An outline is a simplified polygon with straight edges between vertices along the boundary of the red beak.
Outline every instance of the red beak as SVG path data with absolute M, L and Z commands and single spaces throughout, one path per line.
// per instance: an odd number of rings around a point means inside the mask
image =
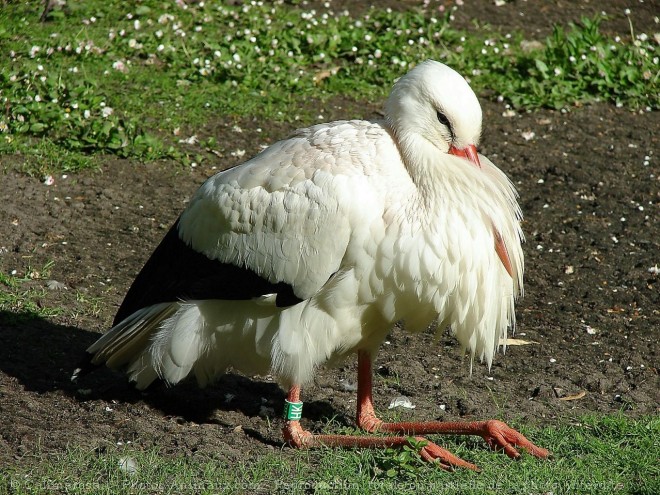
M 477 148 L 473 145 L 469 145 L 461 149 L 457 148 L 452 145 L 449 150 L 449 153 L 455 156 L 459 157 L 464 158 L 476 165 L 477 167 L 481 168 L 480 162 L 478 156 Z

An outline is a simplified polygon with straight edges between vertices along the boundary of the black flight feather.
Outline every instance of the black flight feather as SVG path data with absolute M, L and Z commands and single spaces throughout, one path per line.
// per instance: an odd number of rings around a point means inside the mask
M 276 306 L 281 307 L 291 306 L 303 301 L 295 295 L 292 285 L 283 282 L 272 283 L 246 267 L 241 267 L 211 259 L 188 246 L 178 235 L 178 219 L 143 267 L 128 291 L 114 319 L 113 327 L 138 310 L 159 303 L 192 300 L 217 299 L 228 300 L 246 300 L 269 294 L 276 294 Z

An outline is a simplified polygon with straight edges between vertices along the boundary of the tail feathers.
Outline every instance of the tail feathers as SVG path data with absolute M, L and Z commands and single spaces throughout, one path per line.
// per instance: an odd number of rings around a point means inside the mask
M 151 370 L 171 384 L 178 383 L 189 375 L 192 369 L 200 366 L 198 362 L 211 343 L 209 337 L 205 331 L 206 327 L 205 319 L 200 310 L 199 305 L 193 302 L 177 304 L 178 310 L 174 315 L 163 322 L 154 336 L 152 345 L 148 354 L 141 357 L 146 365 L 144 369 L 145 376 L 150 376 Z M 138 388 L 142 379 L 140 367 L 136 361 L 131 368 L 131 378 L 138 382 Z
M 139 310 L 117 324 L 87 349 L 88 357 L 87 362 L 80 365 L 73 373 L 72 380 L 84 374 L 94 366 L 105 364 L 112 369 L 127 370 L 132 380 L 137 381 L 138 388 L 145 388 L 158 376 L 155 370 L 151 373 L 146 373 L 137 380 L 137 375 L 148 365 L 145 361 L 145 356 L 155 333 L 159 330 L 162 323 L 173 315 L 179 307 L 179 303 L 160 303 Z

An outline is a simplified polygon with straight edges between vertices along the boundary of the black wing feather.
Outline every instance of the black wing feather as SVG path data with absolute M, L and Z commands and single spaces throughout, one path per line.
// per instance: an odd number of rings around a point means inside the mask
M 180 239 L 178 232 L 178 219 L 146 263 L 131 286 L 115 317 L 113 325 L 117 324 L 139 309 L 159 303 L 186 300 L 220 299 L 227 300 L 246 300 L 268 294 L 276 294 L 276 305 L 280 307 L 290 306 L 303 301 L 294 294 L 292 286 L 284 282 L 272 283 L 245 267 L 240 267 L 211 259 L 193 249 Z

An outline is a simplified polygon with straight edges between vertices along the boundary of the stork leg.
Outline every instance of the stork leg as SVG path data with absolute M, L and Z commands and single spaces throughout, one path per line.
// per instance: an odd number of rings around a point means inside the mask
M 357 423 L 360 428 L 370 432 L 385 432 L 403 435 L 434 434 L 480 435 L 493 450 L 502 450 L 511 458 L 519 458 L 520 454 L 516 448 L 522 448 L 532 455 L 541 458 L 549 457 L 549 451 L 535 445 L 518 432 L 501 421 L 495 420 L 468 422 L 442 422 L 438 421 L 420 422 L 400 422 L 392 423 L 384 422 L 377 417 L 374 410 L 372 398 L 372 365 L 370 355 L 365 351 L 358 351 L 358 390 Z
M 406 436 L 396 436 L 384 437 L 337 435 L 314 434 L 307 430 L 303 429 L 298 420 L 286 420 L 282 435 L 289 445 L 298 448 L 307 448 L 321 446 L 329 446 L 349 448 L 357 448 L 372 447 L 379 448 L 400 447 L 411 444 Z M 421 437 L 415 437 L 415 441 L 424 441 L 425 445 L 421 449 L 420 454 L 425 460 L 435 462 L 443 469 L 450 471 L 457 467 L 479 470 L 476 466 L 455 456 L 448 451 L 432 443 Z M 292 403 L 300 402 L 300 394 L 301 386 L 293 385 L 289 390 L 286 400 Z

